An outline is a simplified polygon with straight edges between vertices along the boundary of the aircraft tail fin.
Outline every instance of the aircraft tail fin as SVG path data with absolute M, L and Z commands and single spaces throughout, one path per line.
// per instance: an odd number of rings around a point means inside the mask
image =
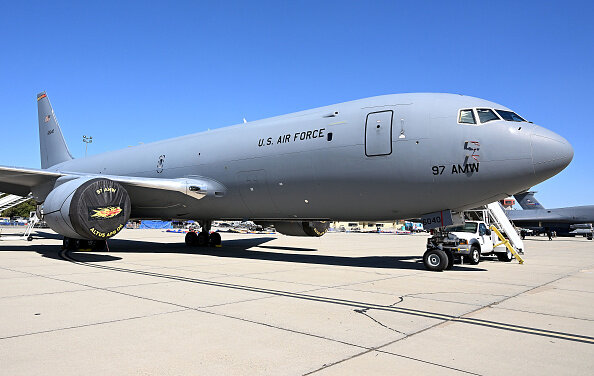
M 41 168 L 45 169 L 60 163 L 67 161 L 74 159 L 73 158 L 67 146 L 46 92 L 42 92 L 37 95 L 38 113 L 39 133 L 41 164 Z
M 527 191 L 529 192 L 524 192 L 516 194 L 514 196 L 518 202 L 519 205 L 525 210 L 544 209 L 544 207 L 538 202 L 534 196 L 535 191 Z

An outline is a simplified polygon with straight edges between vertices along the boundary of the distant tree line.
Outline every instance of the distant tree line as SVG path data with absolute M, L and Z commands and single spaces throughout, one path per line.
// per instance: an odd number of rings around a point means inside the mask
M 11 208 L 5 210 L 0 213 L 0 216 L 5 217 L 20 217 L 29 218 L 30 212 L 36 211 L 37 203 L 33 198 L 29 200 L 24 202 Z

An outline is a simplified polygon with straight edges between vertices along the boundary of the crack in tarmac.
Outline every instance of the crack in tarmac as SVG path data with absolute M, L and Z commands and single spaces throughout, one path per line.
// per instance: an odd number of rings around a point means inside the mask
M 372 307 L 368 307 L 366 308 L 358 309 L 354 309 L 354 312 L 361 314 L 367 317 L 376 323 L 385 328 L 395 332 L 403 335 L 406 336 L 407 334 L 396 329 L 390 327 L 384 324 L 367 313 L 369 311 L 373 309 Z M 393 307 L 400 303 L 404 301 L 404 296 L 400 296 L 398 301 L 394 303 L 387 306 L 388 307 Z

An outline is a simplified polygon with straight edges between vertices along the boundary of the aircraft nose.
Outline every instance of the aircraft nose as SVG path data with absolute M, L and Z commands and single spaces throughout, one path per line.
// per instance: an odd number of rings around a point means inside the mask
M 569 165 L 573 158 L 574 150 L 567 140 L 559 135 L 549 130 L 539 126 L 535 126 L 531 137 L 532 153 L 532 157 L 535 175 L 543 180 L 552 177 Z

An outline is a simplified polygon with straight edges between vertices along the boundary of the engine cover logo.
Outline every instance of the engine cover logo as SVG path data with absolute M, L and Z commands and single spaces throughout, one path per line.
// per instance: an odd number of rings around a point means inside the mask
M 117 216 L 122 213 L 123 209 L 122 208 L 118 206 L 119 207 L 109 206 L 111 207 L 98 208 L 94 209 L 90 209 L 90 217 L 94 219 L 106 219 L 113 218 Z

